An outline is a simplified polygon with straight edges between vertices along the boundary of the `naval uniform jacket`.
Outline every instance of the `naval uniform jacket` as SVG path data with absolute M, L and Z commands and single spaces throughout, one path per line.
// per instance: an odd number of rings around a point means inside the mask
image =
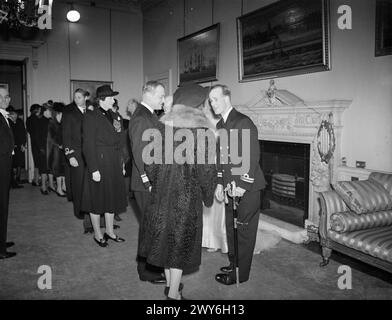
M 259 164 L 260 155 L 260 151 L 257 128 L 256 127 L 249 117 L 232 108 L 225 123 L 222 118 L 217 124 L 217 130 L 226 130 L 228 138 L 228 143 L 223 143 L 222 137 L 220 137 L 217 149 L 218 161 L 218 183 L 223 185 L 225 187 L 233 181 L 235 181 L 237 187 L 240 187 L 251 192 L 260 190 L 265 188 L 265 178 Z M 236 164 L 234 165 L 230 155 L 236 154 L 237 155 L 242 156 L 242 162 L 244 162 L 244 156 L 242 150 L 242 139 L 241 135 L 244 128 L 250 130 L 250 149 L 249 170 L 241 175 L 233 174 L 232 169 L 237 167 L 241 167 L 244 163 Z M 232 129 L 238 130 L 238 143 L 233 144 L 234 151 L 230 149 L 230 130 L 234 130 Z M 223 148 L 227 149 L 228 154 L 228 158 L 226 158 Z
M 73 157 L 75 157 L 79 164 L 83 162 L 82 149 L 82 124 L 84 115 L 79 109 L 75 103 L 72 103 L 65 108 L 66 112 L 63 112 L 62 123 L 63 146 L 66 158 L 68 160 Z

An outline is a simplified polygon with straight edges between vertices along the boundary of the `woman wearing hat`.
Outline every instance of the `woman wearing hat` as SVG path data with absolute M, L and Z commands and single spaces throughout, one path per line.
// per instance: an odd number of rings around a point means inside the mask
M 97 105 L 93 111 L 88 110 L 83 120 L 83 145 L 82 147 L 87 166 L 85 182 L 83 190 L 82 210 L 89 211 L 94 231 L 94 240 L 99 246 L 104 247 L 108 245 L 107 241 L 111 240 L 115 242 L 123 242 L 123 239 L 114 234 L 113 227 L 114 215 L 126 211 L 127 203 L 125 188 L 125 183 L 123 177 L 123 169 L 121 161 L 122 141 L 121 133 L 118 133 L 113 125 L 112 120 L 108 111 L 114 104 L 114 96 L 119 93 L 114 91 L 107 84 L 98 88 L 96 93 Z M 103 236 L 100 227 L 100 215 L 104 215 L 106 229 Z
M 30 110 L 32 113 L 31 117 L 27 120 L 27 129 L 29 133 L 31 138 L 33 157 L 35 167 L 38 168 L 39 175 L 41 176 L 41 193 L 44 195 L 48 195 L 48 190 L 47 185 L 48 179 L 47 156 L 47 146 L 48 126 L 49 122 L 48 118 L 44 114 L 46 108 L 42 106 L 36 104 L 31 106 Z
M 48 168 L 50 173 L 55 177 L 56 181 L 56 189 L 52 190 L 60 197 L 64 197 L 67 195 L 64 193 L 65 183 L 65 157 L 63 149 L 62 132 L 61 124 L 62 114 L 64 108 L 64 104 L 57 102 L 55 102 L 52 107 L 49 108 L 50 116 L 48 130 L 48 138 L 47 142 L 48 156 Z
M 214 162 L 210 165 L 206 160 L 204 165 L 196 162 L 198 158 L 196 149 L 199 129 L 207 133 L 209 129 L 215 130 L 213 125 L 209 122 L 202 109 L 207 97 L 207 89 L 195 84 L 179 88 L 175 93 L 173 99 L 173 105 L 170 111 L 161 117 L 159 130 L 163 140 L 167 139 L 166 130 L 173 130 L 173 137 L 183 129 L 188 129 L 189 136 L 194 139 L 193 162 L 188 160 L 183 163 L 174 160 L 172 163 L 154 164 L 146 166 L 147 173 L 152 185 L 152 198 L 147 210 L 146 218 L 142 221 L 140 245 L 139 249 L 140 255 L 146 257 L 148 263 L 160 267 L 164 267 L 167 284 L 164 293 L 168 299 L 182 299 L 182 288 L 181 279 L 183 272 L 195 272 L 201 263 L 202 224 L 203 202 L 207 206 L 212 206 L 217 174 Z M 183 141 L 172 141 L 174 151 Z M 207 158 L 208 149 L 207 145 L 202 155 Z M 215 147 L 214 134 L 210 132 L 213 144 Z M 166 141 L 162 141 L 162 147 L 166 146 Z M 177 159 L 175 151 L 172 159 Z M 162 158 L 166 160 L 166 153 Z

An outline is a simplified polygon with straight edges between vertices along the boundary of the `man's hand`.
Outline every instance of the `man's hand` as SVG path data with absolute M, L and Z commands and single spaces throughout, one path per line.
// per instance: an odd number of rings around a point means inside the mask
M 224 200 L 224 196 L 223 185 L 219 184 L 218 184 L 216 188 L 215 195 L 216 199 L 220 202 L 222 202 Z
M 78 167 L 78 162 L 75 157 L 73 157 L 69 159 L 70 165 L 73 167 Z
M 96 182 L 100 182 L 101 180 L 101 176 L 99 171 L 96 171 L 92 173 L 92 179 Z

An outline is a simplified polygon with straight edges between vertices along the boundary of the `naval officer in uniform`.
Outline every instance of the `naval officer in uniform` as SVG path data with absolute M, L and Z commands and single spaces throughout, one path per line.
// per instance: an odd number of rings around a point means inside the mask
M 227 86 L 218 84 L 211 87 L 209 94 L 209 100 L 214 112 L 222 117 L 217 124 L 217 129 L 226 133 L 230 139 L 233 133 L 238 135 L 238 143 L 223 143 L 221 136 L 218 148 L 218 185 L 216 191 L 216 196 L 219 201 L 224 201 L 224 188 L 234 181 L 236 186 L 234 192 L 236 197 L 241 197 L 237 208 L 238 216 L 238 245 L 239 267 L 239 282 L 246 282 L 249 277 L 258 228 L 261 190 L 265 188 L 265 179 L 259 164 L 260 153 L 257 128 L 249 117 L 239 112 L 231 104 L 231 92 Z M 227 285 L 236 284 L 236 277 L 234 267 L 234 240 L 233 217 L 233 203 L 231 197 L 226 205 L 226 230 L 227 236 L 229 265 L 221 268 L 222 273 L 217 274 L 215 278 L 217 282 Z M 237 165 L 233 155 L 242 155 L 242 163 Z M 241 166 L 245 167 L 246 172 L 238 174 L 238 170 Z M 242 145 L 242 135 L 249 136 L 243 141 L 251 145 Z M 227 148 L 227 152 L 219 148 Z

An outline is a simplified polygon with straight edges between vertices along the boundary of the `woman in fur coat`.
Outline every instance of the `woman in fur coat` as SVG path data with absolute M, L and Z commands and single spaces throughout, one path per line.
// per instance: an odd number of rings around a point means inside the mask
M 178 88 L 174 95 L 172 109 L 160 118 L 161 125 L 158 129 L 162 138 L 162 164 L 152 164 L 146 166 L 146 171 L 152 184 L 152 195 L 147 217 L 142 223 L 140 234 L 139 248 L 142 256 L 146 257 L 148 263 L 157 266 L 165 268 L 165 274 L 167 282 L 165 293 L 168 299 L 182 299 L 182 288 L 181 279 L 183 271 L 188 272 L 197 270 L 201 263 L 202 222 L 203 204 L 208 207 L 212 205 L 216 186 L 217 171 L 214 163 L 215 139 L 213 124 L 209 122 L 202 109 L 208 94 L 208 89 L 195 84 Z M 204 151 L 197 148 L 198 131 L 209 132 L 209 149 L 207 143 Z M 178 158 L 185 153 L 179 151 L 179 145 L 184 146 L 184 141 L 190 138 L 195 142 L 187 151 L 183 164 Z M 174 148 L 168 148 L 167 143 L 170 136 L 169 132 L 173 132 L 173 137 L 185 131 L 189 134 L 181 141 L 172 140 Z M 167 161 L 165 151 L 173 153 L 173 161 Z M 199 160 L 204 157 L 204 164 L 197 160 L 197 152 L 199 151 Z

